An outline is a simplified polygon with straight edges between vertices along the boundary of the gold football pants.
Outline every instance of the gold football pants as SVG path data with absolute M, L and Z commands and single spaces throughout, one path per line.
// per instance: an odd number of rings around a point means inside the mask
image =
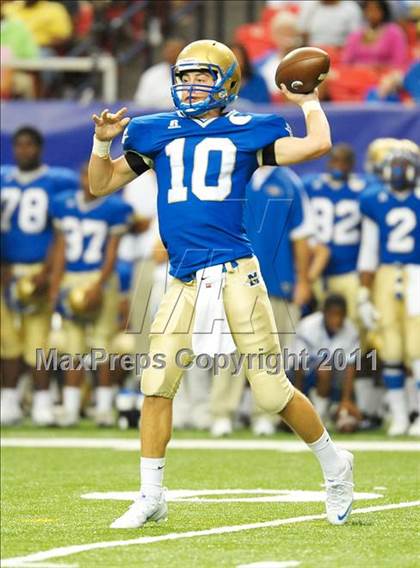
M 226 263 L 227 273 L 223 296 L 226 314 L 232 335 L 239 352 L 247 356 L 245 364 L 247 378 L 250 382 L 256 402 L 266 413 L 279 413 L 293 397 L 293 388 L 282 367 L 278 372 L 274 372 L 259 362 L 269 355 L 273 357 L 281 357 L 281 350 L 272 309 L 256 257 L 238 259 L 237 267 L 233 267 L 231 263 Z M 194 309 L 197 292 L 197 284 L 196 280 L 186 283 L 174 278 L 163 299 L 151 329 L 150 360 L 159 359 L 160 354 L 164 354 L 164 365 L 151 366 L 143 372 L 141 386 L 143 393 L 148 396 L 174 397 L 183 373 L 182 367 L 191 351 L 194 320 Z M 256 271 L 258 276 L 257 280 L 251 277 Z M 184 349 L 185 357 L 181 357 Z

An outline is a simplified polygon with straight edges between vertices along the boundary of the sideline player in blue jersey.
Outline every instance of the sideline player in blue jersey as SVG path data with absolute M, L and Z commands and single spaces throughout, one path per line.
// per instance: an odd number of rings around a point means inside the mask
M 2 275 L 1 310 L 1 347 L 2 369 L 1 424 L 17 423 L 23 415 L 19 405 L 17 386 L 22 361 L 32 369 L 35 389 L 32 408 L 32 420 L 42 426 L 53 422 L 52 406 L 49 390 L 49 375 L 45 369 L 36 369 L 36 348 L 46 349 L 50 327 L 51 313 L 46 300 L 51 264 L 51 249 L 53 231 L 49 210 L 49 203 L 53 196 L 65 190 L 75 190 L 78 182 L 76 173 L 64 168 L 50 167 L 42 163 L 43 138 L 39 131 L 31 127 L 22 127 L 13 135 L 13 149 L 16 165 L 7 165 L 1 167 L 1 253 Z
M 309 209 L 309 201 L 300 179 L 290 168 L 282 167 L 263 166 L 254 173 L 247 187 L 244 220 L 245 228 L 260 266 L 262 276 L 267 287 L 282 348 L 290 347 L 300 315 L 300 307 L 309 302 L 311 295 L 311 288 L 308 277 L 310 257 L 308 239 L 313 232 Z M 213 378 L 211 396 L 211 410 L 213 419 L 212 434 L 218 437 L 232 433 L 232 415 L 238 408 L 245 378 L 243 373 L 233 379 L 229 369 L 225 369 Z M 253 411 L 252 428 L 255 435 L 267 435 L 274 434 L 274 419 L 257 408 Z
M 97 199 L 90 194 L 86 163 L 81 172 L 80 181 L 81 191 L 62 193 L 52 201 L 51 210 L 54 226 L 57 232 L 54 253 L 54 261 L 50 296 L 52 305 L 58 305 L 63 316 L 63 330 L 66 337 L 66 352 L 74 357 L 74 368 L 65 371 L 65 385 L 63 391 L 63 409 L 57 416 L 59 426 L 75 425 L 79 420 L 81 397 L 80 387 L 84 379 L 85 370 L 78 367 L 78 354 L 86 354 L 89 348 L 103 349 L 108 354 L 110 343 L 116 332 L 118 312 L 118 281 L 114 270 L 120 237 L 129 227 L 133 219 L 133 209 L 117 195 Z M 98 365 L 98 387 L 96 391 L 96 403 L 95 422 L 101 426 L 108 426 L 113 424 L 112 407 L 112 376 L 108 363 L 102 359 L 102 364 Z
M 375 330 L 378 340 L 379 352 L 383 365 L 383 379 L 388 391 L 387 396 L 391 414 L 391 422 L 388 435 L 412 434 L 420 437 L 420 417 L 409 427 L 408 412 L 404 388 L 404 367 L 411 367 L 417 386 L 417 396 L 420 410 L 420 208 L 420 152 L 418 148 L 416 152 L 392 149 L 383 166 L 382 177 L 384 183 L 375 185 L 361 196 L 361 209 L 363 216 L 362 241 L 358 263 L 361 285 L 358 302 L 360 316 L 367 329 Z
M 336 144 L 332 149 L 328 163 L 328 171 L 324 173 L 308 176 L 304 180 L 304 185 L 310 199 L 314 216 L 315 236 L 330 249 L 330 258 L 324 272 L 324 281 L 327 292 L 342 294 L 346 300 L 348 315 L 353 322 L 357 324 L 357 300 L 358 278 L 356 267 L 360 243 L 361 229 L 361 218 L 359 200 L 361 193 L 369 184 L 369 179 L 364 175 L 354 173 L 355 154 L 352 148 L 346 144 Z
M 234 54 L 224 44 L 211 40 L 201 40 L 190 44 L 181 52 L 173 69 L 172 95 L 177 111 L 130 119 L 124 118 L 125 108 L 112 115 L 107 109 L 95 118 L 95 135 L 89 170 L 91 190 L 95 195 L 106 195 L 132 180 L 149 167 L 155 168 L 158 182 L 158 213 L 161 238 L 168 251 L 173 280 L 162 301 L 151 330 L 151 360 L 156 353 L 165 353 L 165 366 L 152 366 L 143 372 L 141 386 L 145 397 L 141 422 L 141 491 L 139 497 L 124 515 L 112 524 L 113 528 L 138 528 L 149 520 L 158 520 L 167 517 L 167 508 L 162 488 L 166 446 L 170 438 L 172 403 L 187 358 L 192 346 L 207 344 L 204 354 L 217 353 L 215 345 L 221 345 L 225 353 L 236 347 L 247 359 L 246 373 L 257 402 L 266 412 L 278 413 L 309 445 L 320 461 L 327 484 L 327 517 L 332 524 L 343 524 L 350 514 L 353 490 L 351 454 L 336 448 L 310 402 L 290 384 L 283 369 L 270 375 L 266 363 L 269 355 L 281 357 L 281 350 L 272 310 L 258 264 L 243 226 L 243 207 L 246 185 L 258 165 L 285 165 L 321 156 L 331 148 L 329 125 L 315 93 L 306 95 L 291 94 L 283 85 L 283 95 L 303 109 L 308 134 L 302 138 L 293 137 L 285 120 L 275 115 L 245 114 L 223 109 L 236 98 L 240 85 L 240 70 Z M 127 126 L 123 139 L 124 155 L 112 161 L 109 154 L 110 142 Z M 232 338 L 226 333 L 206 333 L 203 326 L 217 322 L 229 328 Z M 194 334 L 189 326 L 193 322 Z

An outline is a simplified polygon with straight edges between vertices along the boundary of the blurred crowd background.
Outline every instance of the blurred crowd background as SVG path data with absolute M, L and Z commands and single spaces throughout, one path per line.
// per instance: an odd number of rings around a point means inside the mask
M 223 0 L 217 1 L 195 0 L 66 0 L 58 1 L 36 0 L 2 0 L 1 11 L 2 98 L 61 98 L 85 100 L 101 97 L 100 62 L 104 57 L 112 58 L 116 66 L 117 98 L 125 100 L 134 99 L 140 106 L 162 108 L 172 105 L 167 87 L 170 80 L 169 69 L 183 45 L 199 37 L 211 37 L 233 45 L 241 64 L 244 79 L 240 97 L 256 103 L 282 102 L 274 83 L 274 71 L 279 61 L 288 51 L 303 45 L 319 46 L 329 52 L 332 62 L 332 72 L 321 90 L 322 99 L 336 102 L 370 100 L 404 101 L 408 103 L 419 98 L 419 70 L 420 2 L 416 0 L 301 0 Z M 67 59 L 70 65 L 64 73 L 50 61 L 57 57 Z M 158 85 L 161 94 L 150 96 L 150 85 Z M 89 73 L 82 71 L 84 64 L 80 58 L 89 58 Z

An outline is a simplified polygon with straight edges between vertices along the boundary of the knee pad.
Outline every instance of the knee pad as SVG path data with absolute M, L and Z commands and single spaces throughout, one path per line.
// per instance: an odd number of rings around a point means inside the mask
M 278 414 L 285 408 L 292 398 L 294 393 L 294 388 L 285 373 L 283 366 L 275 372 L 271 372 L 270 369 L 264 368 L 253 369 L 248 366 L 247 374 L 256 403 L 261 409 L 270 414 Z M 265 354 L 265 359 L 269 355 L 277 355 L 281 358 L 280 354 L 274 352 Z
M 157 396 L 165 398 L 173 399 L 179 387 L 181 376 L 173 377 L 168 376 L 164 369 L 147 368 L 143 372 L 140 383 L 141 392 L 146 396 Z

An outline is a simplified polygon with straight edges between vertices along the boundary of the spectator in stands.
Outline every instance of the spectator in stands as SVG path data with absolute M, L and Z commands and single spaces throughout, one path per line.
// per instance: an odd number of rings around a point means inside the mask
M 345 42 L 348 35 L 360 27 L 362 23 L 362 13 L 357 2 L 344 0 L 308 0 L 300 3 L 299 26 L 304 35 L 304 41 L 305 45 L 331 46 L 341 47 Z
M 15 72 L 9 65 L 10 59 L 14 58 L 21 59 L 29 59 L 38 56 L 38 48 L 31 32 L 24 23 L 14 18 L 4 18 L 4 3 L 0 8 L 1 27 L 0 28 L 0 39 L 1 49 L 0 53 L 1 61 L 0 93 L 2 98 L 7 98 L 11 96 L 18 95 L 33 94 L 33 83 L 29 74 L 21 72 Z
M 70 16 L 64 6 L 55 1 L 37 0 L 16 0 L 6 4 L 4 8 L 6 17 L 13 17 L 25 23 L 32 33 L 38 45 L 42 48 L 51 48 L 69 39 L 72 32 L 72 24 Z
M 163 110 L 173 108 L 173 103 L 171 95 L 171 86 L 172 82 L 171 75 L 171 66 L 175 64 L 178 55 L 183 48 L 185 44 L 181 39 L 174 38 L 166 41 L 163 46 L 162 51 L 162 55 L 163 61 L 150 67 L 141 75 L 136 92 L 134 96 L 134 101 L 144 108 Z
M 0 8 L 0 16 L 1 20 L 0 35 L 1 47 L 10 49 L 10 51 L 13 57 L 23 59 L 35 58 L 38 53 L 38 48 L 32 32 L 25 23 L 13 17 L 6 18 L 4 14 L 4 8 L 7 4 L 3 4 Z
M 420 60 L 413 63 L 405 74 L 398 70 L 391 72 L 383 77 L 378 87 L 372 90 L 368 93 L 367 100 L 371 102 L 399 102 L 404 101 L 408 103 L 415 102 L 420 105 Z
M 259 62 L 257 68 L 267 84 L 272 100 L 281 101 L 281 93 L 275 83 L 275 73 L 280 60 L 290 51 L 298 47 L 302 44 L 301 37 L 298 27 L 298 23 L 297 16 L 289 12 L 281 11 L 274 16 L 270 24 L 271 38 L 276 47 L 276 51 L 272 52 L 264 59 Z
M 237 58 L 241 71 L 241 86 L 239 94 L 239 98 L 243 100 L 247 100 L 254 103 L 270 103 L 270 94 L 265 79 L 258 73 L 254 70 L 245 48 L 242 44 L 236 43 L 231 45 L 231 48 Z
M 399 25 L 392 21 L 391 8 L 385 0 L 365 0 L 363 10 L 366 24 L 360 29 L 354 32 L 348 37 L 342 56 L 342 64 L 356 64 L 370 66 L 381 69 L 385 67 L 402 67 L 407 63 L 408 55 L 408 49 L 407 40 L 403 31 Z

